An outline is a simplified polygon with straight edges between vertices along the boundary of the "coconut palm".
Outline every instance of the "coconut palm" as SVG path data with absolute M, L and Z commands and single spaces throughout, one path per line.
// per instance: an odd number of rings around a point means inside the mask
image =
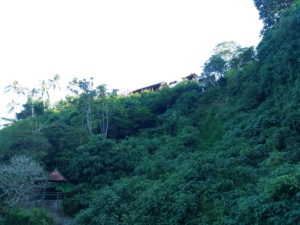
M 37 97 L 38 92 L 39 94 L 38 89 L 34 88 L 32 90 L 28 91 L 27 95 L 28 93 L 27 97 L 30 98 L 35 99 L 33 98 Z
M 49 79 L 50 88 L 51 87 L 52 87 L 54 91 L 56 88 L 57 87 L 60 91 L 60 88 L 59 81 L 61 77 L 59 76 L 61 75 L 56 74 L 53 79 Z
M 34 115 L 34 101 L 38 94 L 39 93 L 37 89 L 35 88 L 31 89 L 33 90 L 28 91 L 27 96 L 28 100 L 32 101 L 31 102 L 31 108 L 32 118 Z
M 5 87 L 4 90 L 5 88 L 5 93 L 10 92 L 8 91 L 13 91 L 15 95 L 16 94 L 20 94 L 22 91 L 22 87 L 19 83 L 18 81 L 14 80 L 12 84 Z
M 61 77 L 59 76 L 61 75 L 56 74 L 53 79 L 49 79 L 49 85 L 50 89 L 52 87 L 54 91 L 54 102 L 53 100 L 54 104 L 56 102 L 55 95 L 55 90 L 57 87 L 60 91 L 61 90 L 60 88 L 59 81 Z
M 79 86 L 79 81 L 77 77 L 75 77 L 71 80 L 73 81 L 68 82 L 69 86 L 68 84 L 67 89 L 68 90 L 73 94 L 75 95 L 76 93 L 76 95 L 80 92 L 74 88 Z
M 13 91 L 14 95 L 14 100 L 15 98 L 16 93 L 19 97 L 20 94 L 25 94 L 25 92 L 24 91 L 28 89 L 24 87 L 20 84 L 19 83 L 18 81 L 14 80 L 12 84 L 5 87 L 4 90 L 5 93 L 12 91 Z
M 15 101 L 15 97 L 16 95 L 25 94 L 24 91 L 28 89 L 26 88 L 24 88 L 18 81 L 14 80 L 12 84 L 5 87 L 4 90 L 5 93 L 12 91 L 13 93 L 13 99 L 9 104 L 8 102 L 7 107 L 9 107 L 9 109 L 8 113 L 12 113 L 12 112 L 16 111 L 18 105 L 21 105 Z
M 48 83 L 45 83 L 47 82 L 43 79 L 44 80 L 40 81 L 40 85 L 38 90 L 41 92 L 41 96 L 43 103 L 43 104 L 45 107 L 44 94 L 46 94 L 49 100 L 49 88 L 50 88 Z
M 4 121 L 8 123 L 6 123 L 0 124 L 0 127 L 7 127 L 12 125 L 18 120 L 15 119 L 3 117 L 0 117 L 0 121 Z
M 9 107 L 8 113 L 11 113 L 17 110 L 18 105 L 19 105 L 21 104 L 17 103 L 13 100 L 11 102 L 7 104 L 7 107 Z

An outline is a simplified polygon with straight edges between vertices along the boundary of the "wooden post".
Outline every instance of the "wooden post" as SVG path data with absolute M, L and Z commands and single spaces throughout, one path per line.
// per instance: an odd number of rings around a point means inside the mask
M 44 186 L 44 194 L 43 192 L 42 200 L 45 200 L 45 190 L 46 188 Z

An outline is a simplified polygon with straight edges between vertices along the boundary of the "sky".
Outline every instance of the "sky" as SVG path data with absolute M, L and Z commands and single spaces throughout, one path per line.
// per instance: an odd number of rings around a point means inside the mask
M 114 0 L 110 1 L 98 0 L 53 0 L 49 1 L 33 0 L 16 0 L 10 1 L 0 0 L 0 117 L 14 118 L 14 114 L 7 114 L 7 104 L 13 99 L 13 95 L 9 93 L 4 93 L 4 87 L 10 85 L 15 79 L 24 86 L 30 88 L 38 88 L 39 81 L 51 79 L 58 73 L 61 77 L 60 84 L 62 91 L 59 95 L 64 96 L 68 81 L 75 77 L 80 79 L 93 77 L 96 85 L 105 84 L 111 89 L 132 90 L 164 81 L 169 82 L 177 80 L 192 73 L 200 74 L 202 65 L 211 56 L 214 46 L 223 41 L 235 41 L 243 47 L 256 46 L 260 40 L 259 34 L 263 24 L 259 19 L 258 12 L 254 6 L 253 0 L 216 0 L 212 1 L 190 0 Z M 21 98 L 16 100 L 24 104 L 25 99 Z

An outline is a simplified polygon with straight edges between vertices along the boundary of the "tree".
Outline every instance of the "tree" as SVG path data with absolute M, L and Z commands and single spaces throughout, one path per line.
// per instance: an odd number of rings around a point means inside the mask
M 226 62 L 219 53 L 218 55 L 213 55 L 205 62 L 203 70 L 205 76 L 210 77 L 214 76 L 215 77 L 218 79 L 218 78 L 223 77 L 226 70 L 227 70 L 227 66 Z
M 69 86 L 68 84 L 67 89 L 68 90 L 73 94 L 75 95 L 76 93 L 76 95 L 80 92 L 76 89 L 74 88 L 79 86 L 79 82 L 77 77 L 75 77 L 71 80 L 73 81 L 68 82 Z
M 12 84 L 8 86 L 5 87 L 4 90 L 5 88 L 5 93 L 10 92 L 8 91 L 13 91 L 14 95 L 14 99 L 16 94 L 19 96 L 21 94 L 26 94 L 23 92 L 27 89 L 25 88 L 20 84 L 19 83 L 18 81 L 14 80 Z
M 97 115 L 99 120 L 100 130 L 100 131 L 104 138 L 105 139 L 107 138 L 109 123 L 109 119 L 112 114 L 111 105 L 112 104 L 108 104 L 114 101 L 113 100 L 117 95 L 117 90 L 113 90 L 113 92 L 108 94 L 107 89 L 105 84 L 101 85 L 99 85 L 96 89 L 98 99 L 97 100 Z
M 273 27 L 276 22 L 280 17 L 281 12 L 290 7 L 299 0 L 254 0 L 255 7 L 256 7 L 259 12 L 259 16 L 262 21 L 263 21 L 264 25 L 263 30 L 262 28 L 261 34 L 265 34 L 267 30 L 268 30 Z
M 41 92 L 41 96 L 43 103 L 44 107 L 45 106 L 44 95 L 45 93 L 49 99 L 49 88 L 50 88 L 48 83 L 45 83 L 47 82 L 43 79 L 44 80 L 40 81 L 40 85 L 39 90 Z
M 104 139 L 108 138 L 107 137 L 109 122 L 110 110 L 108 106 L 104 103 L 100 104 L 97 109 L 97 115 L 99 119 L 99 122 L 101 134 L 102 134 Z
M 213 55 L 204 63 L 203 68 L 203 75 L 205 75 L 210 82 L 214 85 L 214 80 L 224 76 L 225 72 L 228 70 L 229 66 L 229 61 L 231 61 L 234 56 L 235 52 L 237 52 L 240 47 L 237 43 L 233 41 L 228 41 L 230 42 L 222 42 L 216 45 L 213 51 Z M 213 77 L 216 79 L 211 79 Z
M 213 51 L 213 55 L 204 63 L 203 67 L 203 71 L 202 75 L 206 76 L 208 81 L 215 86 L 215 80 L 220 79 L 218 78 L 224 77 L 225 73 L 229 70 L 242 68 L 245 65 L 254 60 L 255 54 L 254 46 L 242 48 L 240 45 L 233 41 L 228 42 L 222 42 L 216 45 Z
M 244 66 L 251 62 L 255 59 L 256 54 L 255 50 L 253 46 L 249 47 L 241 48 L 238 48 L 236 52 L 234 52 L 233 57 L 228 63 L 229 69 L 240 69 Z
M 42 127 L 40 123 L 37 124 L 37 120 L 29 118 L 27 119 L 17 121 L 19 122 L 14 122 L 11 126 L 5 127 L 7 128 L 1 130 L 0 135 L 0 161 L 6 161 L 16 155 L 25 155 L 29 154 L 33 159 L 38 161 L 42 160 L 47 153 L 50 147 L 48 140 L 44 137 L 41 131 Z
M 2 165 L 0 168 L 0 185 L 1 193 L 0 197 L 6 197 L 6 202 L 9 207 L 14 207 L 18 203 L 23 201 L 30 202 L 34 196 L 39 195 L 35 188 L 44 188 L 49 186 L 46 179 L 46 175 L 44 171 L 40 165 L 27 156 L 22 155 L 12 157 L 9 165 Z
M 9 118 L 1 117 L 0 116 L 0 121 L 4 121 L 9 123 L 3 124 L 0 126 L 7 127 L 12 125 L 18 120 Z
M 61 77 L 59 76 L 61 75 L 56 74 L 53 79 L 49 79 L 50 85 L 50 87 L 52 87 L 54 91 L 56 88 L 57 87 L 60 91 L 60 88 L 59 81 Z
M 34 115 L 34 101 L 37 96 L 38 92 L 39 93 L 37 89 L 35 88 L 32 89 L 32 90 L 28 92 L 27 99 L 28 97 L 28 102 L 31 102 L 31 114 L 33 118 Z
M 83 92 L 81 96 L 84 101 L 86 105 L 84 111 L 89 132 L 92 136 L 93 133 L 92 128 L 92 110 L 91 103 L 92 99 L 96 96 L 96 92 L 93 88 L 93 77 L 91 77 L 89 81 L 85 79 L 79 81 L 79 87 Z
M 170 109 L 171 105 L 171 104 L 174 100 L 174 98 L 175 94 L 174 89 L 170 88 L 168 85 L 164 85 L 158 92 L 156 98 L 157 103 L 164 106 L 167 110 Z
M 20 104 L 15 101 L 15 95 L 25 94 L 24 91 L 28 89 L 26 88 L 21 85 L 20 85 L 18 81 L 14 80 L 12 84 L 3 88 L 5 89 L 5 93 L 10 92 L 8 91 L 13 91 L 13 99 L 10 104 L 9 102 L 7 105 L 8 108 L 9 106 L 9 110 L 8 113 L 10 113 L 16 110 L 18 105 Z
M 50 89 L 52 87 L 54 91 L 54 97 L 55 95 L 55 90 L 57 87 L 60 91 L 61 90 L 60 88 L 59 81 L 61 77 L 59 76 L 61 75 L 56 74 L 53 79 L 49 79 L 49 85 Z M 54 101 L 55 103 L 55 98 Z
M 240 49 L 240 45 L 237 42 L 233 41 L 225 41 L 216 45 L 213 51 L 214 55 L 218 55 L 224 60 L 227 62 L 231 60 L 234 56 L 235 53 Z
M 23 224 L 38 225 L 52 225 L 56 224 L 54 219 L 45 208 L 32 208 L 25 210 L 21 210 L 20 208 L 16 208 L 9 212 L 9 214 L 7 220 L 7 225 Z
M 17 103 L 13 100 L 11 102 L 7 104 L 7 107 L 9 107 L 8 113 L 11 113 L 17 110 L 18 105 L 19 105 L 21 104 Z

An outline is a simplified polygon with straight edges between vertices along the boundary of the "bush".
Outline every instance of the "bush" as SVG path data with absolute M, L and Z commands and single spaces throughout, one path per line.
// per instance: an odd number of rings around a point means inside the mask
M 22 211 L 21 209 L 17 208 L 16 208 L 9 213 L 7 223 L 9 225 L 17 225 L 15 224 L 22 225 L 54 225 L 54 220 L 52 216 L 43 208 L 30 208 L 32 209 Z

